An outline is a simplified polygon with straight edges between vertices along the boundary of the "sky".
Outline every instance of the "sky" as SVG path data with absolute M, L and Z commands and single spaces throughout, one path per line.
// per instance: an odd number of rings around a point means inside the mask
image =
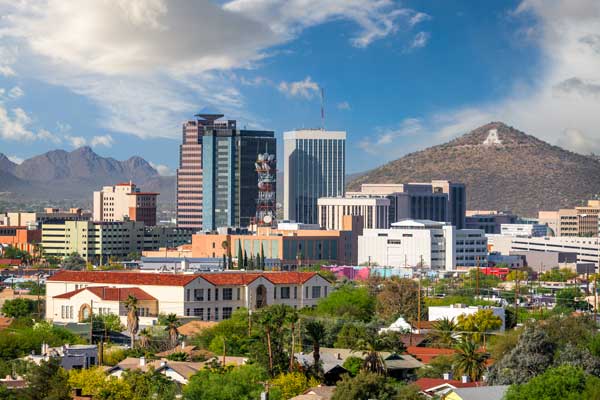
M 0 0 L 0 151 L 16 162 L 49 150 L 91 146 L 98 154 L 122 160 L 138 154 L 153 164 L 161 174 L 173 174 L 177 166 L 182 123 L 201 110 L 213 110 L 238 121 L 238 127 L 273 130 L 279 139 L 286 130 L 321 126 L 320 88 L 324 88 L 325 129 L 347 131 L 347 173 L 365 171 L 411 152 L 441 143 L 491 121 L 501 121 L 549 142 L 585 154 L 600 151 L 600 0 L 441 1 L 347 0 L 229 0 L 225 1 L 111 0 Z

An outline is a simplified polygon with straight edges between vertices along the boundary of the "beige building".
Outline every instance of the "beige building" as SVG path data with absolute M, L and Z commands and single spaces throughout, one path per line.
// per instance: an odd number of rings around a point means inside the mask
M 14 226 L 33 227 L 43 223 L 54 221 L 79 220 L 87 220 L 91 219 L 91 213 L 86 212 L 79 208 L 71 208 L 68 210 L 61 210 L 57 208 L 45 208 L 43 212 L 7 212 L 3 214 L 0 214 L 0 226 Z
M 599 226 L 600 200 L 588 200 L 587 205 L 576 207 L 572 209 L 560 209 L 557 211 L 540 211 L 538 215 L 539 223 L 547 226 L 553 230 L 555 236 L 576 236 L 581 237 L 598 236 Z
M 95 191 L 93 197 L 93 220 L 109 222 L 129 220 L 144 222 L 146 226 L 152 226 L 156 225 L 156 215 L 157 199 L 158 193 L 146 192 L 142 192 L 132 182 L 127 183 L 122 183 L 112 186 L 106 186 L 100 191 Z
M 368 197 L 329 197 L 318 199 L 318 220 L 321 227 L 328 230 L 343 230 L 343 217 L 347 215 L 358 216 L 363 216 L 364 229 L 387 229 L 390 223 L 389 218 L 389 211 L 390 201 L 388 198 Z
M 193 317 L 205 321 L 218 321 L 230 318 L 233 311 L 241 307 L 253 310 L 275 304 L 285 304 L 295 308 L 310 307 L 316 305 L 319 300 L 331 293 L 332 287 L 330 282 L 313 272 L 234 272 L 191 274 L 161 274 L 155 273 L 67 271 L 63 270 L 48 278 L 46 285 L 46 319 L 55 322 L 78 322 L 87 318 L 91 312 L 96 314 L 109 313 L 118 315 L 125 324 L 127 311 L 124 305 L 127 298 L 130 294 L 140 299 L 140 326 L 152 325 L 157 319 L 159 313 L 169 314 L 173 313 L 180 317 Z

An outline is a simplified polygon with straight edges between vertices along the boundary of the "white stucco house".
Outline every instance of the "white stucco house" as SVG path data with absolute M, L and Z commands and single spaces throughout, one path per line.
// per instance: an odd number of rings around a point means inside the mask
M 253 310 L 273 304 L 286 304 L 295 308 L 315 306 L 319 300 L 331 293 L 332 287 L 330 282 L 314 272 L 243 272 L 239 271 L 195 274 L 171 274 L 123 272 L 60 271 L 48 279 L 46 285 L 46 319 L 56 322 L 81 322 L 89 317 L 90 311 L 95 314 L 108 313 L 119 315 L 125 325 L 127 310 L 125 303 L 130 294 L 138 299 L 139 307 L 140 325 L 145 326 L 154 324 L 159 313 L 168 314 L 173 313 L 180 317 L 191 317 L 207 321 L 218 321 L 229 318 L 235 309 L 243 307 Z

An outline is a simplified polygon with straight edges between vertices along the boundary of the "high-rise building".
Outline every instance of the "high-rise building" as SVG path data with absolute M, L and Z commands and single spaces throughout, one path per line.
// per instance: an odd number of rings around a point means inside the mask
M 94 192 L 93 201 L 93 220 L 98 221 L 111 222 L 128 220 L 142 222 L 147 226 L 152 226 L 156 225 L 156 220 L 157 200 L 158 193 L 148 192 L 142 192 L 132 182 L 127 183 L 120 183 L 114 186 L 104 186 L 102 190 Z
M 320 197 L 339 197 L 344 196 L 345 177 L 345 153 L 346 131 L 327 131 L 319 129 L 284 132 L 284 219 L 310 224 L 319 223 L 318 216 L 317 202 Z
M 273 131 L 238 130 L 234 120 L 218 121 L 224 115 L 216 114 L 199 114 L 197 120 L 185 122 L 183 126 L 183 142 L 180 148 L 180 166 L 177 172 L 177 222 L 179 227 L 188 227 L 212 231 L 219 227 L 248 226 L 251 220 L 256 214 L 256 201 L 258 197 L 257 176 L 255 164 L 260 153 L 276 154 L 276 141 Z

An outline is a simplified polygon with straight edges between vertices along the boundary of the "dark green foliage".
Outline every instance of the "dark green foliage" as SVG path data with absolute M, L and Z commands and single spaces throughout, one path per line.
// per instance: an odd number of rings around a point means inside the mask
M 418 369 L 418 376 L 426 378 L 442 378 L 444 373 L 449 373 L 453 372 L 454 358 L 451 356 L 441 355 L 432 359 L 427 365 L 422 368 Z
M 578 288 L 567 288 L 559 290 L 556 294 L 556 307 L 562 309 L 566 313 L 576 310 L 581 309 L 589 309 L 590 305 L 584 301 L 579 301 L 575 299 L 583 296 L 582 291 Z
M 326 315 L 367 322 L 373 317 L 375 309 L 375 301 L 373 297 L 369 295 L 368 289 L 364 287 L 355 287 L 351 284 L 344 284 L 327 297 L 320 300 L 317 306 L 316 312 L 322 315 Z
M 345 374 L 341 381 L 337 383 L 337 388 L 331 400 L 366 400 L 370 399 L 385 400 L 395 399 L 398 390 L 393 386 L 385 376 L 379 374 L 368 372 L 360 372 L 353 378 Z
M 355 348 L 358 341 L 361 340 L 366 340 L 371 333 L 372 332 L 368 332 L 367 328 L 364 324 L 356 323 L 347 323 L 342 326 L 341 330 L 337 333 L 336 338 L 334 345 L 337 348 Z
M 63 260 L 62 266 L 64 269 L 71 270 L 81 270 L 85 268 L 86 262 L 78 253 L 74 252 L 75 253 L 72 253 Z
M 262 368 L 256 365 L 249 364 L 234 368 L 229 367 L 204 369 L 192 376 L 189 382 L 184 389 L 184 399 L 189 400 L 254 400 L 259 398 L 261 393 L 264 389 L 263 383 L 268 377 L 266 371 Z
M 532 399 L 547 400 L 562 399 L 560 400 L 600 399 L 600 379 L 585 373 L 581 368 L 567 365 L 549 369 L 539 376 L 532 378 L 529 382 L 524 384 L 511 386 L 508 391 L 505 398 L 507 400 L 528 400 Z
M 5 316 L 14 318 L 29 317 L 37 316 L 37 312 L 38 306 L 37 301 L 29 299 L 21 298 L 17 298 L 12 300 L 6 300 L 2 307 L 2 312 Z
M 244 308 L 233 311 L 231 319 L 222 321 L 216 326 L 204 330 L 199 334 L 191 339 L 192 343 L 202 348 L 210 350 L 221 356 L 222 348 L 223 338 L 226 338 L 227 354 L 234 356 L 246 356 L 250 349 L 251 340 L 248 334 L 248 311 Z
M 349 373 L 352 377 L 356 376 L 362 368 L 364 362 L 362 358 L 357 357 L 353 357 L 351 356 L 346 359 L 343 364 L 343 368 L 345 368 Z
M 124 372 L 121 378 L 126 385 L 130 387 L 133 394 L 132 400 L 144 400 L 153 399 L 170 400 L 174 399 L 177 394 L 178 390 L 176 383 L 166 376 L 152 369 L 148 370 L 150 371 L 144 372 L 137 370 L 129 370 Z
M 25 326 L 8 330 L 0 331 L 0 359 L 6 360 L 18 358 L 29 354 L 33 351 L 39 353 L 42 343 L 48 343 L 51 347 L 60 346 L 66 343 L 76 344 L 81 343 L 81 339 L 65 329 L 53 326 L 42 322 L 33 327 L 29 327 Z
M 32 400 L 67 400 L 71 399 L 70 392 L 70 387 L 68 383 L 68 375 L 66 371 L 61 368 L 59 359 L 51 359 L 47 362 L 43 360 L 40 365 L 32 368 L 30 372 L 25 376 L 28 383 L 28 388 L 23 391 L 23 399 Z

